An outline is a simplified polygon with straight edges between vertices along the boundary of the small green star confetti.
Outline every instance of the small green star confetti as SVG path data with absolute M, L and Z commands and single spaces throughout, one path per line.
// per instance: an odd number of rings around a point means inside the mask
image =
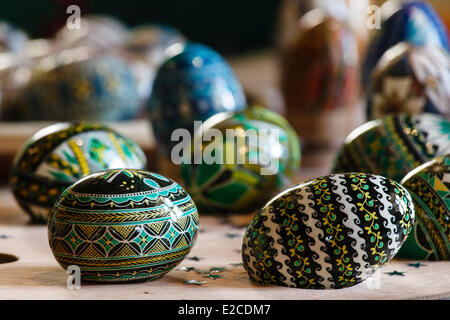
M 206 278 L 210 278 L 214 280 L 218 278 L 224 278 L 220 275 L 217 275 L 213 274 L 210 272 L 205 276 L 204 277 Z
M 243 263 L 241 262 L 237 263 L 232 263 L 230 264 L 234 267 L 243 266 Z
M 406 272 L 400 272 L 393 270 L 395 271 L 389 272 L 385 272 L 385 274 L 389 274 L 391 276 L 395 276 L 393 275 L 398 276 L 405 276 L 404 273 Z
M 206 281 L 189 280 L 186 280 L 183 282 L 187 285 L 192 285 L 190 284 L 197 285 L 201 285 L 207 283 Z
M 194 261 L 201 261 L 199 260 L 204 259 L 196 256 L 192 256 L 194 257 L 187 257 L 187 259 Z
M 238 234 L 228 233 L 225 235 L 229 238 L 235 238 L 241 236 Z
M 407 265 L 411 267 L 420 268 L 422 266 L 426 266 L 426 265 L 419 262 L 415 263 L 408 263 Z
M 185 267 L 183 266 L 178 269 L 181 271 L 183 271 L 188 272 L 196 269 L 193 267 Z

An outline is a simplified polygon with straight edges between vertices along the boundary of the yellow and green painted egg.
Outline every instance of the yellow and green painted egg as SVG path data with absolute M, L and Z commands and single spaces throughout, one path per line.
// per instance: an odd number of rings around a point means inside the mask
M 42 129 L 26 142 L 16 155 L 12 167 L 10 175 L 10 186 L 18 203 L 31 217 L 34 222 L 45 222 L 49 213 L 62 191 L 84 176 L 97 171 L 118 168 L 129 168 L 144 169 L 147 162 L 145 155 L 138 145 L 131 140 L 119 134 L 102 124 L 84 122 L 68 123 L 59 123 Z
M 184 185 L 195 201 L 200 212 L 219 213 L 248 213 L 254 211 L 262 206 L 284 187 L 290 184 L 291 179 L 300 164 L 301 153 L 299 139 L 289 123 L 281 116 L 267 109 L 259 107 L 251 107 L 241 112 L 221 113 L 210 118 L 195 132 L 190 155 L 185 158 L 181 166 L 181 174 Z

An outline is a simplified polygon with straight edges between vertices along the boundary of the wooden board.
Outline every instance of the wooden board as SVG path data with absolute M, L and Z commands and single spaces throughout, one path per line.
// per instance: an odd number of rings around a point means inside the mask
M 66 283 L 69 275 L 54 260 L 48 244 L 46 225 L 29 225 L 27 216 L 18 208 L 8 190 L 0 188 L 0 253 L 12 254 L 18 257 L 18 261 L 6 264 L 0 264 L 0 299 L 180 299 L 239 299 L 243 300 L 254 299 L 372 299 L 439 299 L 450 298 L 450 262 L 422 262 L 426 265 L 419 268 L 406 265 L 414 261 L 398 260 L 394 259 L 379 271 L 379 281 L 365 282 L 353 287 L 339 290 L 310 290 L 259 285 L 251 282 L 242 266 L 231 264 L 241 262 L 240 250 L 245 227 L 252 216 L 234 216 L 228 219 L 206 216 L 200 217 L 200 233 L 196 244 L 189 257 L 200 257 L 199 261 L 185 259 L 180 266 L 159 280 L 141 283 L 109 285 L 82 284 L 80 290 L 71 290 L 67 288 Z M 204 270 L 214 267 L 226 267 L 228 270 L 216 274 L 223 277 L 214 280 L 192 271 L 182 271 L 179 267 L 193 267 Z M 184 284 L 185 280 L 208 281 L 201 286 Z M 385 273 L 395 271 L 404 272 L 404 276 L 391 276 Z

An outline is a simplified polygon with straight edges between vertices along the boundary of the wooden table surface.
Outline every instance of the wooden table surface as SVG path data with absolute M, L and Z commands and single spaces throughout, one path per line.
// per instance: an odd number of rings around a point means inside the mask
M 240 300 L 257 299 L 352 299 L 450 299 L 450 262 L 421 262 L 425 265 L 417 268 L 407 264 L 418 262 L 394 259 L 378 271 L 377 278 L 362 283 L 350 288 L 335 290 L 310 290 L 259 285 L 251 282 L 241 263 L 240 251 L 245 228 L 252 216 L 233 216 L 226 218 L 207 216 L 200 216 L 200 232 L 195 246 L 188 257 L 176 268 L 159 280 L 140 283 L 107 285 L 81 284 L 80 290 L 68 289 L 66 284 L 69 276 L 57 263 L 54 259 L 47 241 L 46 225 L 30 225 L 27 217 L 16 204 L 8 188 L 0 188 L 0 252 L 15 255 L 19 259 L 14 262 L 0 265 L 0 299 L 181 299 L 236 299 Z M 216 279 L 206 278 L 204 274 L 195 271 L 207 270 L 213 267 L 226 268 L 226 270 L 214 274 L 222 276 Z M 301 174 L 299 179 L 305 179 L 325 172 L 308 170 L 306 174 Z M 185 284 L 186 280 L 207 281 L 201 285 Z M 386 274 L 393 271 L 404 272 L 404 276 Z M 197 270 L 186 271 L 182 268 L 193 267 Z

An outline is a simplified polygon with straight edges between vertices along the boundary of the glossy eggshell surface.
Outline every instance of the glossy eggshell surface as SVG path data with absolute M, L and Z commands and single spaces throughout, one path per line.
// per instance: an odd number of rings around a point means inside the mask
M 187 43 L 182 52 L 167 60 L 160 68 L 156 76 L 151 96 L 148 103 L 153 130 L 159 144 L 158 148 L 170 156 L 171 147 L 176 143 L 171 141 L 172 132 L 176 129 L 181 128 L 186 129 L 193 133 L 195 120 L 204 121 L 211 116 L 221 112 L 243 110 L 246 106 L 246 99 L 241 85 L 225 60 L 215 51 L 203 45 L 192 43 Z
M 43 129 L 36 133 L 19 151 L 16 156 L 11 169 L 10 186 L 16 199 L 21 206 L 31 217 L 35 221 L 46 221 L 48 214 L 62 192 L 69 186 L 84 176 L 97 171 L 115 168 L 129 168 L 144 169 L 147 161 L 145 155 L 138 145 L 129 139 L 120 135 L 104 125 L 93 123 L 60 123 Z
M 58 263 L 65 269 L 72 264 L 80 267 L 82 280 L 97 282 L 127 282 L 159 278 L 177 266 L 190 251 L 196 240 L 199 220 L 195 204 L 182 187 L 175 182 L 160 175 L 140 170 L 118 169 L 95 173 L 81 180 L 64 191 L 51 213 L 48 225 L 49 244 Z
M 399 114 L 386 116 L 380 119 L 371 121 L 355 129 L 345 140 L 335 160 L 333 173 L 356 172 L 363 172 L 382 175 L 399 182 L 408 172 L 427 161 L 450 152 L 450 123 L 438 115 L 424 113 L 417 115 Z
M 387 114 L 403 112 L 417 114 L 424 113 L 433 113 L 441 115 L 448 119 L 450 118 L 450 60 L 447 52 L 438 47 L 431 46 L 417 47 L 403 42 L 398 44 L 386 52 L 381 59 L 374 71 L 367 95 L 367 114 L 369 119 L 379 118 Z
M 392 258 L 398 251 L 411 229 L 414 221 L 414 207 L 410 196 L 406 190 L 396 182 L 380 176 L 357 173 L 332 175 L 315 179 L 290 188 L 273 199 L 255 215 L 244 236 L 242 251 L 244 266 L 252 280 L 260 283 L 311 289 L 335 289 L 349 287 L 363 281 Z
M 421 260 L 450 260 L 450 155 L 445 155 L 432 160 L 410 172 L 401 182 L 404 187 L 408 189 L 414 202 L 416 214 L 416 221 L 414 225 L 414 229 L 408 237 L 398 254 L 399 257 Z
M 430 5 L 425 2 L 419 1 L 407 1 L 385 21 L 381 25 L 381 29 L 378 30 L 372 41 L 369 45 L 362 69 L 362 86 L 365 88 L 369 81 L 373 70 L 379 60 L 387 50 L 400 42 L 408 42 L 414 45 L 421 46 L 427 44 L 432 44 L 443 48 L 448 51 L 449 49 L 448 36 L 446 28 L 438 15 Z
M 11 120 L 26 121 L 34 120 L 63 121 L 115 121 L 133 119 L 140 110 L 137 84 L 130 70 L 122 59 L 112 56 L 100 56 L 90 60 L 82 61 L 59 66 L 55 68 L 37 75 L 23 88 L 15 102 L 11 114 Z
M 296 115 L 299 111 L 311 113 L 334 110 L 338 108 L 345 107 L 352 103 L 358 90 L 358 55 L 356 38 L 345 24 L 330 16 L 325 16 L 320 19 L 312 15 L 322 11 L 314 10 L 301 18 L 297 32 L 283 49 L 281 57 L 281 89 L 288 114 Z
M 294 130 L 283 117 L 267 109 L 259 107 L 251 107 L 242 112 L 219 114 L 209 119 L 195 134 L 193 144 L 199 146 L 198 150 L 203 150 L 203 157 L 200 163 L 195 163 L 195 155 L 193 150 L 190 161 L 184 161 L 181 166 L 181 173 L 183 184 L 194 199 L 200 212 L 219 213 L 247 213 L 257 210 L 284 187 L 290 184 L 290 180 L 299 167 L 301 157 L 299 140 Z M 216 142 L 221 145 L 222 149 L 217 148 L 216 153 L 224 152 L 211 164 L 205 160 L 209 152 Z M 207 136 L 215 130 L 221 131 L 221 137 L 215 138 L 210 142 L 202 138 Z M 238 137 L 238 141 L 227 135 L 227 130 L 233 130 Z

